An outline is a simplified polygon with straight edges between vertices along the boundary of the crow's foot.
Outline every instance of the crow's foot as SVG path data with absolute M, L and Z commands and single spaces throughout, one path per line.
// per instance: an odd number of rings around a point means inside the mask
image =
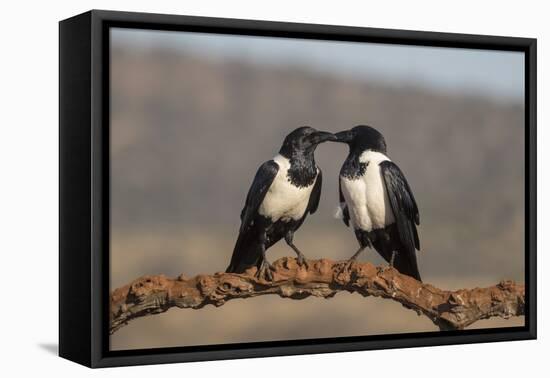
M 342 267 L 342 271 L 347 271 L 351 270 L 352 267 L 355 262 L 356 264 L 357 256 L 355 255 L 353 256 L 347 260 L 345 262 L 341 263 Z
M 258 279 L 263 279 L 267 281 L 273 281 L 273 276 L 272 271 L 276 270 L 275 269 L 267 260 L 264 260 L 261 264 L 256 273 L 255 276 Z
M 309 269 L 309 266 L 305 257 L 302 253 L 299 253 L 296 259 L 297 260 L 297 264 L 301 267 L 306 267 L 304 268 Z

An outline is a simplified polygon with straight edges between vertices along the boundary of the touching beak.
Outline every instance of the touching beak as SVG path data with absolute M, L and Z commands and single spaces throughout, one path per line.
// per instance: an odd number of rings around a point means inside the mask
M 350 143 L 353 139 L 353 134 L 351 130 L 347 130 L 339 132 L 333 135 L 335 136 L 337 142 L 346 143 Z
M 314 145 L 322 143 L 328 141 L 337 141 L 336 136 L 333 134 L 329 132 L 317 131 L 311 135 L 311 140 Z

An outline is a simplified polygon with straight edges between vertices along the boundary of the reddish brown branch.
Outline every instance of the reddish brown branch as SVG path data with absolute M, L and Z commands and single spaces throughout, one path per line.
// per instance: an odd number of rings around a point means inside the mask
M 274 263 L 273 282 L 268 282 L 254 277 L 255 268 L 250 269 L 246 274 L 217 273 L 213 275 L 200 275 L 187 279 L 182 275 L 174 279 L 162 275 L 141 277 L 131 283 L 112 292 L 110 302 L 110 333 L 113 333 L 135 318 L 164 312 L 173 307 L 198 309 L 208 304 L 220 306 L 230 299 L 251 297 L 269 294 L 275 294 L 284 298 L 301 299 L 312 296 L 329 298 L 341 291 L 356 292 L 364 296 L 374 296 L 395 300 L 404 306 L 428 317 L 442 330 L 461 329 L 479 320 L 494 317 L 507 317 L 523 315 L 525 307 L 525 287 L 508 280 L 491 287 L 447 291 L 422 283 L 391 268 L 378 268 L 369 263 L 354 263 L 346 268 L 342 263 L 325 259 L 308 261 L 308 267 L 299 267 L 294 258 L 281 258 Z

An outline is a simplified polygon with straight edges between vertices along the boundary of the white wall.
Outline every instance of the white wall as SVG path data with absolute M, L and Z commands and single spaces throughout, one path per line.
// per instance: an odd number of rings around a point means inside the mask
M 548 292 L 549 279 L 540 273 L 547 260 L 545 254 L 549 246 L 543 235 L 550 224 L 540 214 L 550 213 L 549 202 L 543 195 L 539 195 L 539 341 L 519 342 L 335 354 L 127 368 L 91 371 L 56 357 L 52 351 L 57 343 L 57 237 L 58 155 L 57 106 L 58 21 L 92 8 L 300 22 L 533 37 L 539 38 L 538 122 L 539 126 L 539 194 L 550 189 L 544 165 L 550 162 L 550 154 L 540 148 L 550 141 L 547 128 L 548 77 L 550 28 L 546 25 L 548 13 L 542 1 L 463 1 L 450 3 L 439 1 L 333 1 L 322 4 L 318 1 L 186 1 L 113 1 L 5 2 L 0 36 L 2 48 L 1 91 L 3 95 L 1 110 L 0 167 L 2 176 L 0 217 L 2 224 L 0 251 L 4 260 L 0 264 L 2 283 L 0 370 L 3 376 L 20 376 L 30 374 L 55 374 L 73 376 L 106 376 L 166 374 L 183 374 L 190 376 L 223 375 L 229 376 L 256 375 L 267 377 L 282 375 L 313 374 L 321 376 L 355 373 L 366 375 L 461 377 L 465 374 L 500 376 L 518 376 L 539 370 L 546 365 L 549 331 L 544 319 L 548 311 L 548 302 L 540 294 Z M 28 272 L 29 260 L 35 263 Z

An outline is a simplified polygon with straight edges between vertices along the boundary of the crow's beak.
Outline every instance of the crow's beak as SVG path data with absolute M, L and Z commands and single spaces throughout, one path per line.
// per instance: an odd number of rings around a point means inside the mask
M 311 140 L 314 145 L 322 143 L 328 141 L 335 141 L 337 140 L 334 134 L 327 132 L 322 131 L 318 131 L 312 134 L 311 135 Z
M 350 143 L 353 139 L 353 132 L 350 130 L 347 130 L 339 132 L 333 135 L 335 136 L 337 142 L 346 143 Z

